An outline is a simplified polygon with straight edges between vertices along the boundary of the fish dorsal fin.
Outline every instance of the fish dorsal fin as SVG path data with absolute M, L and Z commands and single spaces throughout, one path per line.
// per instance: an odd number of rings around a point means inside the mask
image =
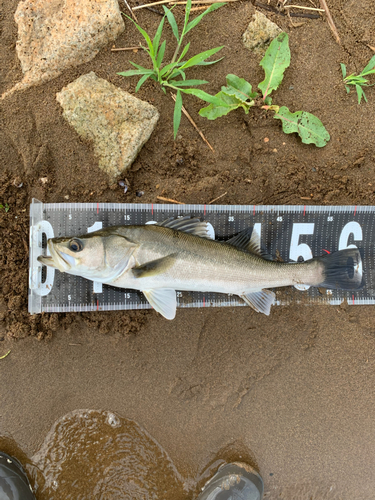
M 247 228 L 235 236 L 225 242 L 242 250 L 253 254 L 272 261 L 272 257 L 268 256 L 268 254 L 261 249 L 260 242 L 260 238 L 258 233 L 252 228 Z
M 174 263 L 176 259 L 176 254 L 170 254 L 170 255 L 151 261 L 139 266 L 132 268 L 133 275 L 137 278 L 142 278 L 155 276 L 164 272 L 170 268 Z
M 266 289 L 262 289 L 262 290 L 245 293 L 241 295 L 241 298 L 251 307 L 257 312 L 260 312 L 268 316 L 270 313 L 270 309 L 274 302 L 276 297 L 275 293 L 271 291 Z
M 164 317 L 169 320 L 175 319 L 177 303 L 176 296 L 176 291 L 173 289 L 152 289 L 150 290 L 143 290 L 143 292 L 151 306 Z
M 212 236 L 210 230 L 210 226 L 208 222 L 202 220 L 198 217 L 193 217 L 189 216 L 186 216 L 178 218 L 172 217 L 158 224 L 160 226 L 180 231 L 202 237 L 212 239 Z

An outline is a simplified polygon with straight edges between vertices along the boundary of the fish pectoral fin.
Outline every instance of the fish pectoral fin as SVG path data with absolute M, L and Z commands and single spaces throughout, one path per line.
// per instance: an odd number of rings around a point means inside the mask
M 266 289 L 261 289 L 263 290 L 248 292 L 240 295 L 243 300 L 251 307 L 257 312 L 260 312 L 268 316 L 270 313 L 270 309 L 274 302 L 276 297 L 275 293 L 271 291 Z
M 149 290 L 143 290 L 143 292 L 146 297 L 148 301 L 154 309 L 167 319 L 171 320 L 175 318 L 177 305 L 176 292 L 174 289 L 153 289 Z
M 174 263 L 176 258 L 176 254 L 169 254 L 171 255 L 154 260 L 133 268 L 132 269 L 133 274 L 135 278 L 142 278 L 155 276 L 164 272 L 170 268 Z

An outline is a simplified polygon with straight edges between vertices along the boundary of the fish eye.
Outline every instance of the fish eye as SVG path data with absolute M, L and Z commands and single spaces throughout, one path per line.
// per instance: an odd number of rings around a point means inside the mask
M 81 240 L 75 238 L 69 241 L 69 249 L 74 252 L 78 252 L 82 250 L 83 248 L 83 244 Z

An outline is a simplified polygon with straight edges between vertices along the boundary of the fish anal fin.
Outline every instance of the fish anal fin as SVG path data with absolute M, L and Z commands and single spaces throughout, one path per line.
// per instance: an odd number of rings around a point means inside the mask
M 270 312 L 271 305 L 273 305 L 276 297 L 275 293 L 271 291 L 266 289 L 261 289 L 263 290 L 246 292 L 240 295 L 243 300 L 251 307 L 257 312 L 260 312 L 268 316 Z
M 170 255 L 151 261 L 136 267 L 132 268 L 133 275 L 137 278 L 142 278 L 155 276 L 164 272 L 170 268 L 174 264 L 175 260 L 176 254 L 170 254 Z
M 142 290 L 145 296 L 152 307 L 164 317 L 169 320 L 175 319 L 177 305 L 176 292 L 174 289 L 152 289 L 150 290 Z

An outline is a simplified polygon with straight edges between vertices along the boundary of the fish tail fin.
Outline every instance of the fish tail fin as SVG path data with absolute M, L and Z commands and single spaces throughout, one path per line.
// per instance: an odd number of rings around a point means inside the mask
M 363 277 L 362 260 L 360 252 L 357 247 L 352 247 L 314 259 L 320 262 L 323 266 L 322 275 L 323 273 L 323 281 L 319 284 L 315 286 L 331 289 L 341 289 L 348 290 L 361 288 L 363 285 Z

